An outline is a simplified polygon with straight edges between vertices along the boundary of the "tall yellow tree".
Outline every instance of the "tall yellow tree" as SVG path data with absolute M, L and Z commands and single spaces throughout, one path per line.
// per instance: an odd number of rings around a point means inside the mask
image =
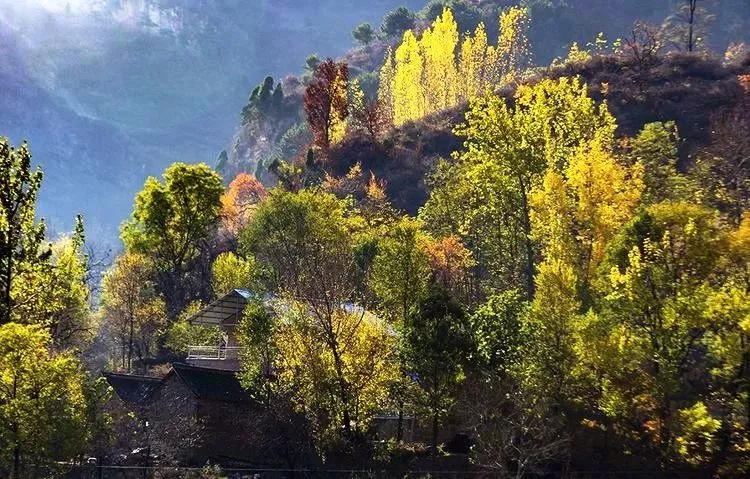
M 486 81 L 486 71 L 490 70 L 487 64 L 488 42 L 484 24 L 480 23 L 477 27 L 473 35 L 466 35 L 461 45 L 459 60 L 459 76 L 460 98 L 466 100 L 470 100 L 480 95 L 484 92 L 488 85 Z
M 404 34 L 402 43 L 397 49 L 395 55 L 395 70 L 393 86 L 393 110 L 394 124 L 398 126 L 410 121 L 416 120 L 423 117 L 425 113 L 425 99 L 422 85 L 423 61 L 418 42 L 412 31 L 408 29 Z
M 494 52 L 496 58 L 490 58 L 490 64 L 496 67 L 493 77 L 489 79 L 492 84 L 502 84 L 510 82 L 518 76 L 525 62 L 530 54 L 530 48 L 527 34 L 529 26 L 529 13 L 527 8 L 514 6 L 501 13 L 499 20 L 499 26 L 500 32 L 497 47 Z
M 443 110 L 457 104 L 459 89 L 455 56 L 458 43 L 458 28 L 450 9 L 445 8 L 443 12 L 423 34 L 420 45 L 424 61 L 423 84 L 423 89 L 425 93 L 425 113 L 427 114 Z
M 338 144 L 346 136 L 346 132 L 348 111 L 345 111 L 340 108 L 335 108 L 332 104 L 331 111 L 331 122 L 329 135 L 330 145 Z M 332 87 L 333 95 L 337 98 L 347 98 L 348 82 L 348 74 L 339 69 Z
M 384 63 L 379 74 L 379 81 L 378 100 L 382 106 L 383 112 L 386 118 L 386 122 L 389 126 L 394 124 L 394 94 L 395 68 L 392 50 L 388 47 Z
M 542 185 L 531 194 L 533 235 L 542 242 L 544 257 L 569 262 L 576 261 L 576 275 L 583 290 L 587 289 L 599 265 L 603 259 L 607 245 L 617 232 L 634 214 L 643 190 L 643 168 L 639 162 L 628 169 L 616 161 L 608 145 L 613 141 L 611 137 L 597 137 L 582 145 L 571 155 L 562 171 L 549 167 Z M 612 135 L 606 126 L 602 131 L 607 135 Z

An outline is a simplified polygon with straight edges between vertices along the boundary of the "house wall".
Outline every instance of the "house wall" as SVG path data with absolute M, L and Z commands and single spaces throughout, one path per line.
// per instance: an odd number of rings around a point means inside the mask
M 148 431 L 149 443 L 152 453 L 157 456 L 157 461 L 165 463 L 192 463 L 194 459 L 202 459 L 195 456 L 195 451 L 199 448 L 201 440 L 201 427 L 197 417 L 197 399 L 190 389 L 185 386 L 176 374 L 170 374 L 155 392 L 149 405 L 148 412 L 149 426 Z
M 203 439 L 200 450 L 200 455 L 209 458 L 222 457 L 257 464 L 264 464 L 263 446 L 269 439 L 262 434 L 260 425 L 263 420 L 263 413 L 256 407 L 250 404 L 200 400 L 198 404 L 198 418 L 203 427 Z
M 209 400 L 197 398 L 175 374 L 171 374 L 155 394 L 149 408 L 149 417 L 152 421 L 150 432 L 152 452 L 161 460 L 199 466 L 203 465 L 208 461 L 215 462 L 219 459 L 234 459 L 242 461 L 262 463 L 263 457 L 260 446 L 267 440 L 259 435 L 256 427 L 262 416 L 262 412 L 248 404 Z

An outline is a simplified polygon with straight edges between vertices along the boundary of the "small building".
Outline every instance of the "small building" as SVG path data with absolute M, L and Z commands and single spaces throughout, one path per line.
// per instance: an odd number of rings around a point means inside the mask
M 146 448 L 154 459 L 166 463 L 175 462 L 202 465 L 208 460 L 258 463 L 259 453 L 257 435 L 252 432 L 262 420 L 262 407 L 249 391 L 243 388 L 236 374 L 239 369 L 240 348 L 237 343 L 235 330 L 250 297 L 248 291 L 234 290 L 210 304 L 190 319 L 193 324 L 220 326 L 223 336 L 219 344 L 190 346 L 186 363 L 174 363 L 168 373 L 161 378 L 125 374 L 105 373 L 105 377 L 116 393 L 119 405 L 136 414 L 142 431 L 136 434 L 139 449 Z

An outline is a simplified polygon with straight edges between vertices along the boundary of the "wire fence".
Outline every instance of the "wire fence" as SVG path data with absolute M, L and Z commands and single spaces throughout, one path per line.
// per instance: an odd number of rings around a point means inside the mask
M 484 470 L 458 471 L 436 470 L 417 470 L 413 471 L 395 470 L 318 469 L 274 469 L 199 467 L 155 467 L 133 466 L 103 466 L 85 465 L 72 467 L 60 477 L 67 479 L 98 479 L 102 478 L 125 479 L 170 479 L 174 478 L 201 479 L 318 479 L 326 478 L 341 479 L 496 479 L 514 478 L 518 476 Z M 589 471 L 551 472 L 523 474 L 524 479 L 650 479 L 654 478 L 681 479 L 691 478 L 691 474 L 678 473 L 672 474 L 638 470 L 587 470 Z

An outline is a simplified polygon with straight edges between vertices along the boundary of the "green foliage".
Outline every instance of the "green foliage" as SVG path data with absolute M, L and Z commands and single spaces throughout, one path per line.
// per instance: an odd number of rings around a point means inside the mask
M 505 285 L 524 283 L 528 297 L 532 297 L 534 268 L 538 258 L 538 245 L 532 240 L 531 221 L 531 193 L 541 183 L 547 169 L 559 171 L 564 169 L 575 152 L 595 138 L 601 138 L 603 144 L 613 141 L 615 122 L 605 105 L 597 105 L 588 95 L 586 87 L 577 79 L 563 78 L 557 81 L 544 80 L 533 86 L 519 86 L 515 104 L 511 107 L 502 98 L 492 95 L 476 100 L 466 115 L 466 122 L 455 130 L 466 139 L 463 150 L 457 154 L 454 164 L 439 166 L 432 180 L 433 190 L 427 203 L 420 213 L 428 229 L 438 235 L 456 234 L 471 251 L 477 261 L 484 265 L 478 279 L 484 290 L 490 292 Z
M 643 164 L 645 189 L 643 195 L 643 204 L 652 204 L 664 201 L 688 201 L 696 199 L 689 179 L 677 171 L 678 147 L 680 139 L 675 122 L 657 123 L 646 124 L 636 137 L 629 141 L 626 146 L 632 161 L 637 161 Z
M 472 3 L 465 0 L 433 0 L 420 12 L 420 16 L 429 23 L 432 23 L 436 18 L 440 16 L 445 8 L 449 8 L 452 12 L 455 18 L 458 28 L 459 34 L 463 34 L 468 32 L 472 32 L 482 20 L 482 11 Z
M 45 326 L 51 333 L 56 345 L 61 347 L 84 346 L 93 335 L 91 330 L 90 291 L 86 281 L 88 274 L 87 256 L 83 253 L 84 243 L 82 220 L 79 216 L 76 232 L 73 236 L 63 236 L 53 243 L 51 249 L 52 254 L 47 263 L 42 263 L 35 266 L 27 265 L 21 270 L 12 287 L 11 294 L 15 306 L 12 317 L 14 321 L 26 324 L 37 324 Z
M 206 247 L 206 243 L 218 222 L 221 209 L 220 199 L 224 189 L 221 178 L 205 164 L 189 165 L 182 163 L 176 163 L 165 169 L 162 182 L 152 176 L 147 179 L 143 188 L 136 196 L 131 218 L 123 223 L 121 230 L 122 239 L 127 251 L 142 254 L 153 264 L 159 289 L 164 296 L 169 316 L 174 317 L 195 293 L 188 290 L 186 277 L 191 271 L 192 264 Z
M 705 404 L 698 402 L 692 406 L 678 411 L 678 434 L 675 440 L 676 452 L 687 463 L 693 465 L 699 465 L 710 460 L 711 455 L 718 449 L 716 434 L 721 426 L 721 422 L 711 416 Z
M 420 223 L 409 218 L 404 218 L 394 224 L 377 246 L 377 254 L 372 268 L 371 285 L 372 289 L 379 299 L 382 310 L 387 318 L 397 325 L 403 325 L 405 318 L 414 304 L 423 299 L 427 292 L 430 275 L 429 257 L 425 248 L 425 236 L 421 229 Z
M 274 88 L 274 80 L 272 76 L 267 76 L 262 83 L 253 89 L 247 103 L 243 108 L 241 112 L 241 118 L 244 125 L 255 123 L 265 118 L 273 117 L 282 114 L 282 110 L 284 99 L 284 92 L 280 82 Z
M 308 286 L 333 274 L 351 274 L 351 261 L 353 257 L 351 233 L 360 221 L 349 214 L 349 205 L 330 194 L 316 190 L 304 189 L 295 194 L 278 188 L 270 191 L 267 201 L 260 204 L 250 224 L 241 234 L 241 250 L 246 256 L 252 255 L 265 267 L 270 268 L 270 287 L 298 291 L 299 287 Z M 339 285 L 346 288 L 347 277 L 342 277 L 332 282 L 330 286 Z M 345 291 L 329 291 L 328 293 L 339 294 Z
M 248 304 L 238 327 L 238 339 L 241 345 L 245 349 L 240 377 L 244 384 L 249 387 L 253 387 L 263 383 L 267 386 L 272 373 L 271 366 L 278 353 L 275 341 L 277 332 L 277 320 L 269 305 L 259 301 L 253 301 Z
M 281 298 L 280 319 L 271 322 L 265 312 L 253 307 L 243 321 L 243 345 L 259 340 L 251 349 L 251 363 L 245 365 L 246 381 L 253 381 L 259 374 L 257 362 L 273 354 L 273 371 L 278 377 L 277 395 L 291 394 L 299 408 L 306 413 L 318 431 L 316 438 L 321 445 L 337 438 L 351 439 L 353 434 L 364 431 L 367 416 L 384 403 L 387 387 L 395 373 L 392 360 L 393 342 L 390 333 L 383 323 L 353 303 L 360 297 L 359 274 L 355 253 L 358 233 L 365 224 L 348 203 L 318 189 L 307 189 L 291 192 L 276 188 L 259 206 L 247 228 L 241 234 L 241 250 L 254 256 L 259 264 L 268 269 L 267 288 Z
M 371 44 L 376 38 L 376 33 L 370 23 L 365 22 L 361 23 L 353 30 L 352 35 L 355 40 L 362 45 L 367 46 Z
M 637 433 L 651 436 L 655 448 L 663 458 L 669 457 L 675 433 L 690 436 L 698 433 L 684 424 L 686 415 L 697 414 L 697 410 L 684 412 L 676 417 L 672 414 L 671 400 L 684 393 L 683 375 L 697 347 L 695 333 L 709 327 L 704 318 L 706 308 L 712 308 L 718 298 L 712 291 L 712 283 L 718 279 L 720 259 L 725 249 L 719 223 L 714 212 L 698 206 L 681 203 L 662 203 L 651 206 L 628 225 L 611 247 L 609 264 L 611 268 L 604 312 L 622 328 L 613 332 L 621 346 L 627 343 L 627 350 L 620 350 L 620 368 L 607 372 L 612 377 L 604 397 L 608 413 L 620 421 L 633 414 L 633 409 L 640 409 L 645 418 L 645 428 Z M 676 446 L 682 455 L 688 451 L 687 443 L 680 445 L 679 434 Z M 685 459 L 689 462 L 702 461 L 697 455 Z M 632 375 L 627 381 L 623 376 Z
M 399 354 L 404 371 L 418 384 L 422 394 L 422 406 L 428 411 L 432 421 L 432 439 L 433 453 L 436 452 L 439 421 L 444 417 L 456 398 L 457 389 L 461 383 L 475 348 L 468 319 L 462 306 L 442 288 L 433 284 L 427 296 L 417 303 L 404 322 Z
M 140 361 L 141 367 L 145 369 L 143 360 L 152 357 L 163 334 L 166 323 L 165 304 L 163 298 L 157 295 L 153 271 L 146 257 L 132 253 L 124 253 L 118 257 L 103 279 L 100 315 L 104 334 L 111 344 L 110 360 L 115 367 L 130 372 L 134 367 L 134 360 Z
M 400 37 L 406 31 L 414 28 L 415 24 L 415 15 L 405 7 L 401 6 L 387 14 L 384 18 L 380 27 L 381 32 L 387 37 Z
M 27 144 L 23 143 L 18 149 L 13 148 L 6 138 L 0 137 L 0 171 L 2 175 L 0 191 L 0 296 L 0 324 L 10 322 L 14 305 L 11 295 L 14 281 L 22 271 L 43 268 L 46 261 L 51 256 L 51 251 L 45 243 L 45 226 L 43 222 L 37 222 L 35 207 L 39 189 L 43 176 L 41 171 L 31 169 L 31 154 Z
M 305 70 L 310 73 L 314 72 L 320 66 L 321 60 L 319 56 L 315 53 L 314 53 L 307 56 L 305 60 Z
M 21 467 L 25 464 L 43 465 L 49 461 L 70 460 L 83 452 L 88 434 L 86 427 L 86 406 L 84 392 L 84 376 L 81 366 L 74 357 L 66 353 L 54 353 L 50 350 L 52 343 L 50 335 L 39 326 L 10 323 L 0 326 L 0 471 L 13 477 L 19 477 Z
M 187 354 L 189 346 L 218 344 L 224 334 L 218 326 L 213 326 L 192 324 L 188 321 L 203 308 L 203 304 L 197 301 L 189 304 L 169 327 L 166 336 L 165 346 L 175 353 L 185 355 Z
M 219 255 L 214 261 L 212 268 L 212 285 L 215 296 L 220 296 L 229 292 L 234 289 L 243 289 L 255 292 L 258 292 L 260 275 L 257 265 L 253 257 L 242 258 L 231 252 L 227 252 Z
M 472 331 L 476 339 L 478 355 L 484 366 L 495 373 L 508 374 L 521 360 L 527 344 L 522 327 L 523 319 L 527 306 L 520 292 L 516 290 L 509 290 L 492 296 L 479 308 L 472 315 L 470 319 Z

